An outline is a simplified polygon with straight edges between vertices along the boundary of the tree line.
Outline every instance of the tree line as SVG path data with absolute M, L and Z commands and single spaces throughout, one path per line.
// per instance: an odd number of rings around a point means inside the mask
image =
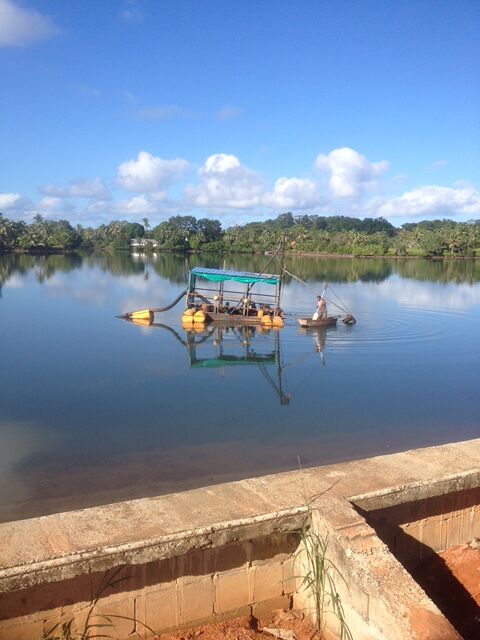
M 290 253 L 315 253 L 358 256 L 403 256 L 436 257 L 456 256 L 471 257 L 480 256 L 480 220 L 457 222 L 447 219 L 407 223 L 398 228 L 383 218 L 358 218 L 336 215 L 329 216 L 309 215 L 295 216 L 289 212 L 263 222 L 252 222 L 223 229 L 220 221 L 206 218 L 198 219 L 193 216 L 173 216 L 152 228 L 147 218 L 142 219 L 142 224 L 136 222 L 116 221 L 94 227 L 72 226 L 67 220 L 51 221 L 37 214 L 31 223 L 9 219 L 0 213 L 0 251 L 47 252 L 65 252 L 83 250 L 128 250 L 133 239 L 148 239 L 156 242 L 156 250 L 181 252 L 261 253 L 275 250 L 284 238 L 286 251 Z M 147 249 L 152 250 L 152 243 L 147 243 Z

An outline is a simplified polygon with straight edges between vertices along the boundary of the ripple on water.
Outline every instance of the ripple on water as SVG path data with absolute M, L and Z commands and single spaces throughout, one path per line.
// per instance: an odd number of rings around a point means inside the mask
M 346 326 L 339 322 L 337 330 L 327 331 L 326 338 L 328 346 L 344 350 L 356 348 L 383 348 L 388 345 L 401 347 L 416 346 L 420 343 L 430 349 L 456 335 L 460 338 L 455 345 L 458 353 L 471 353 L 471 343 L 465 337 L 465 324 L 467 317 L 464 312 L 452 310 L 437 310 L 423 309 L 416 307 L 403 307 L 392 316 L 385 309 L 374 313 L 365 313 L 357 315 L 357 324 L 350 326 Z

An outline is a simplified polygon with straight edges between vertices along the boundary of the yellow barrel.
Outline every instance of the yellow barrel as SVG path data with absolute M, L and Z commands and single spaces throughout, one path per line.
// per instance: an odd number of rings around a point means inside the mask
M 193 317 L 195 323 L 205 323 L 207 317 L 206 314 L 203 310 L 202 310 L 195 312 L 195 313 Z
M 271 316 L 268 313 L 267 315 L 263 315 L 263 316 L 261 319 L 261 324 L 263 325 L 270 326 L 273 324 Z
M 203 323 L 195 323 L 193 326 L 192 324 L 194 333 L 199 334 L 204 333 L 205 329 L 205 324 Z
M 257 317 L 261 319 L 263 317 L 264 313 L 263 309 L 259 309 L 257 313 Z
M 131 322 L 139 326 L 142 326 L 147 327 L 151 326 L 152 322 L 150 319 L 144 318 L 132 318 Z
M 183 314 L 185 316 L 193 316 L 195 313 L 195 309 L 193 308 L 188 308 L 190 309 L 186 309 Z
M 284 321 L 282 317 L 280 316 L 275 316 L 273 319 L 273 326 L 279 328 L 284 326 Z
M 154 313 L 149 309 L 145 309 L 143 310 L 135 311 L 130 314 L 130 319 L 133 320 L 148 320 L 153 323 Z
M 187 331 L 192 331 L 194 326 L 194 324 L 191 318 L 191 316 L 187 316 L 187 318 L 186 320 L 183 316 L 182 319 L 182 328 Z

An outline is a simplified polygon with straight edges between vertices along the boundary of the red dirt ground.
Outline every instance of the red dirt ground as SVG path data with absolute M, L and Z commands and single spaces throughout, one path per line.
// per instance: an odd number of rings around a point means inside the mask
M 176 633 L 162 635 L 160 640 L 276 640 L 275 636 L 263 631 L 264 627 L 286 631 L 293 631 L 294 635 L 290 640 L 312 640 L 318 637 L 311 623 L 304 619 L 303 614 L 293 611 L 287 611 L 277 610 L 269 619 L 259 620 L 253 617 L 245 617 L 219 623 L 206 625 Z
M 449 549 L 445 552 L 430 557 L 424 560 L 417 569 L 414 576 L 428 594 L 459 632 L 465 640 L 478 640 L 480 636 L 480 544 L 477 540 L 472 543 L 457 546 Z

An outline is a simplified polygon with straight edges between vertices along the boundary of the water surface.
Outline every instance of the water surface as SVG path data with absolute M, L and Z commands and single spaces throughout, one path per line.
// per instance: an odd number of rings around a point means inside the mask
M 480 261 L 373 260 L 289 258 L 287 268 L 307 282 L 308 287 L 292 279 L 286 281 L 282 306 L 290 313 L 282 331 L 242 331 L 186 333 L 180 324 L 181 305 L 155 318 L 163 326 L 141 327 L 114 317 L 123 311 L 170 303 L 184 286 L 189 267 L 200 266 L 261 270 L 266 259 L 252 256 L 176 256 L 165 254 L 148 258 L 123 254 L 91 256 L 0 256 L 0 326 L 1 344 L 0 395 L 0 519 L 9 520 L 150 495 L 293 468 L 327 463 L 480 436 L 478 413 L 480 373 Z M 330 301 L 344 300 L 359 322 L 323 331 L 301 332 L 294 315 L 314 312 L 315 296 L 328 280 Z

